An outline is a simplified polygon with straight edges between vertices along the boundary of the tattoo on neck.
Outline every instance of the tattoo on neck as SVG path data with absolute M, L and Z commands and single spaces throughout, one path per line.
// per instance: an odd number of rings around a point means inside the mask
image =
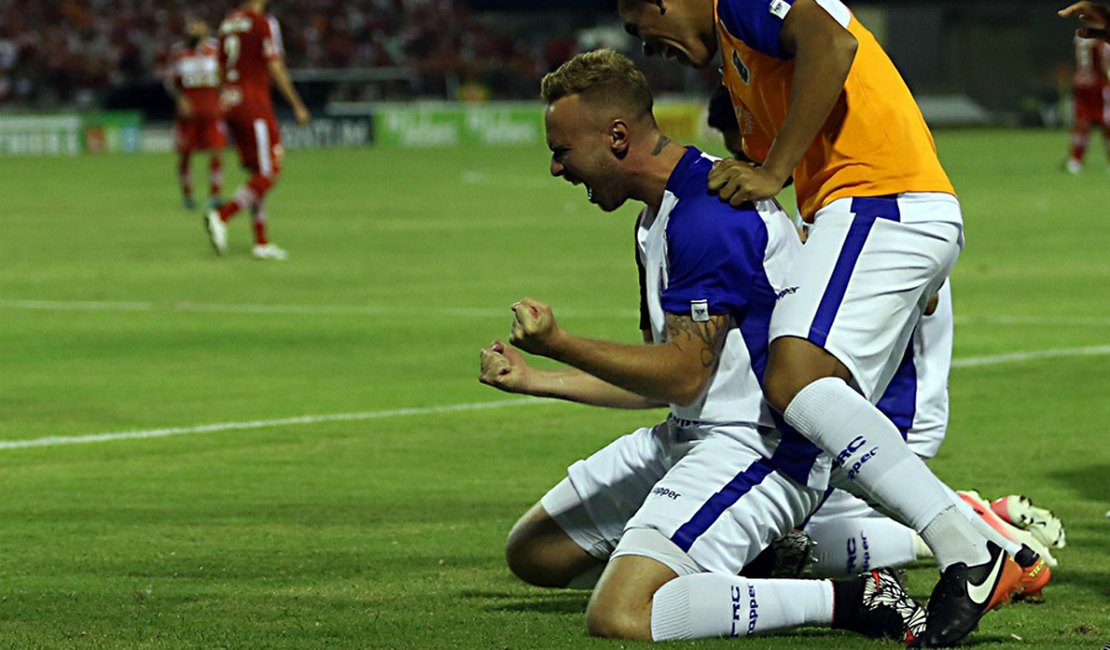
M 657 156 L 670 141 L 668 137 L 664 135 L 661 135 L 658 140 L 652 153 L 652 156 Z

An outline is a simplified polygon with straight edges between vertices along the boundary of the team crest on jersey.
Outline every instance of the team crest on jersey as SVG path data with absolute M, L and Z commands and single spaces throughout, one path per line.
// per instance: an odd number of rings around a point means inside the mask
M 690 302 L 691 308 L 691 318 L 696 322 L 707 322 L 709 319 L 708 304 L 708 300 L 696 300 Z
M 746 65 L 741 60 L 737 51 L 733 49 L 731 60 L 734 67 L 745 85 L 749 85 L 750 72 Z
M 773 0 L 769 6 L 769 12 L 781 20 L 784 20 L 791 7 L 789 3 L 784 0 Z

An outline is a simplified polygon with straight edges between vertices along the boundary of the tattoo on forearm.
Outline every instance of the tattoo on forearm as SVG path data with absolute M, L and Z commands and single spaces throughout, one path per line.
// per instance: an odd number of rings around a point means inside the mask
M 670 141 L 668 137 L 664 135 L 660 135 L 658 140 L 653 151 L 652 152 L 652 156 L 656 156 L 660 154 L 663 149 Z
M 704 368 L 714 368 L 718 364 L 726 336 L 732 325 L 732 316 L 711 316 L 709 320 L 704 322 L 696 322 L 690 317 L 667 313 L 666 318 L 668 340 L 677 342 L 682 334 L 686 334 L 700 342 L 701 346 L 700 356 Z

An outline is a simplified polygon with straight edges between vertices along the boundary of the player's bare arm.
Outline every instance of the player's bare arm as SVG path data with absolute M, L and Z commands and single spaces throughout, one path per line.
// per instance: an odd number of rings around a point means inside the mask
M 645 409 L 665 406 L 615 386 L 575 368 L 551 369 L 538 369 L 530 367 L 520 353 L 496 339 L 490 347 L 482 349 L 479 381 L 505 392 L 566 400 L 596 406 L 626 409 Z
M 1065 18 L 1076 16 L 1083 25 L 1076 30 L 1076 35 L 1085 38 L 1095 38 L 1110 42 L 1110 6 L 1085 0 L 1073 4 L 1059 11 L 1058 16 Z
M 668 339 L 681 348 L 690 347 L 698 351 L 703 368 L 707 369 L 711 372 L 716 369 L 728 330 L 732 320 L 724 317 L 712 318 L 703 322 L 695 321 L 689 316 L 667 313 L 666 320 Z
M 762 165 L 745 165 L 730 161 L 719 163 L 709 177 L 709 189 L 734 206 L 749 201 L 773 197 L 779 192 L 829 116 L 842 92 L 854 59 L 858 43 L 855 37 L 837 22 L 814 0 L 799 0 L 793 4 L 783 23 L 780 38 L 785 49 L 794 55 L 795 64 L 789 110 Z
M 311 115 L 301 99 L 292 82 L 285 64 L 281 59 L 270 59 L 267 64 L 271 78 L 281 94 L 293 109 L 295 118 L 298 124 L 305 124 L 311 121 Z
M 691 403 L 701 395 L 715 370 L 731 320 L 728 315 L 714 315 L 704 322 L 695 322 L 690 318 L 676 315 L 668 320 L 668 342 L 656 345 L 631 345 L 585 338 L 573 334 L 559 327 L 549 305 L 527 297 L 513 306 L 514 315 L 511 342 L 522 350 L 563 362 L 602 380 L 656 402 L 685 405 Z

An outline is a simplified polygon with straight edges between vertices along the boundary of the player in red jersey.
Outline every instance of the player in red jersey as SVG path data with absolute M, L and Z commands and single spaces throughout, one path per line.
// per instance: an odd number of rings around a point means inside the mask
M 186 20 L 184 41 L 175 45 L 171 52 L 165 83 L 166 91 L 175 98 L 177 119 L 175 131 L 175 142 L 179 154 L 178 169 L 184 207 L 190 210 L 196 207 L 192 192 L 191 159 L 193 152 L 210 151 L 209 174 L 210 207 L 219 207 L 222 178 L 221 150 L 226 147 L 226 133 L 219 104 L 220 79 L 217 41 L 209 37 L 209 28 L 204 20 L 193 17 Z
M 1076 175 L 1081 171 L 1091 128 L 1096 125 L 1102 128 L 1108 157 L 1110 157 L 1110 65 L 1110 43 L 1077 36 L 1073 38 L 1075 51 L 1076 67 L 1072 83 L 1074 115 L 1069 155 L 1065 165 L 1067 171 Z
M 274 112 L 270 91 L 271 81 L 293 109 L 297 123 L 304 124 L 312 118 L 291 81 L 285 63 L 280 29 L 277 20 L 265 11 L 268 0 L 247 0 L 226 16 L 219 29 L 219 52 L 223 84 L 221 98 L 226 122 L 236 144 L 241 164 L 251 174 L 247 182 L 237 190 L 232 200 L 205 215 L 205 221 L 212 244 L 218 254 L 226 253 L 227 246 L 226 221 L 243 209 L 251 210 L 255 240 L 252 255 L 259 259 L 285 259 L 286 252 L 267 240 L 264 198 L 276 182 L 281 169 L 282 151 L 279 128 Z

